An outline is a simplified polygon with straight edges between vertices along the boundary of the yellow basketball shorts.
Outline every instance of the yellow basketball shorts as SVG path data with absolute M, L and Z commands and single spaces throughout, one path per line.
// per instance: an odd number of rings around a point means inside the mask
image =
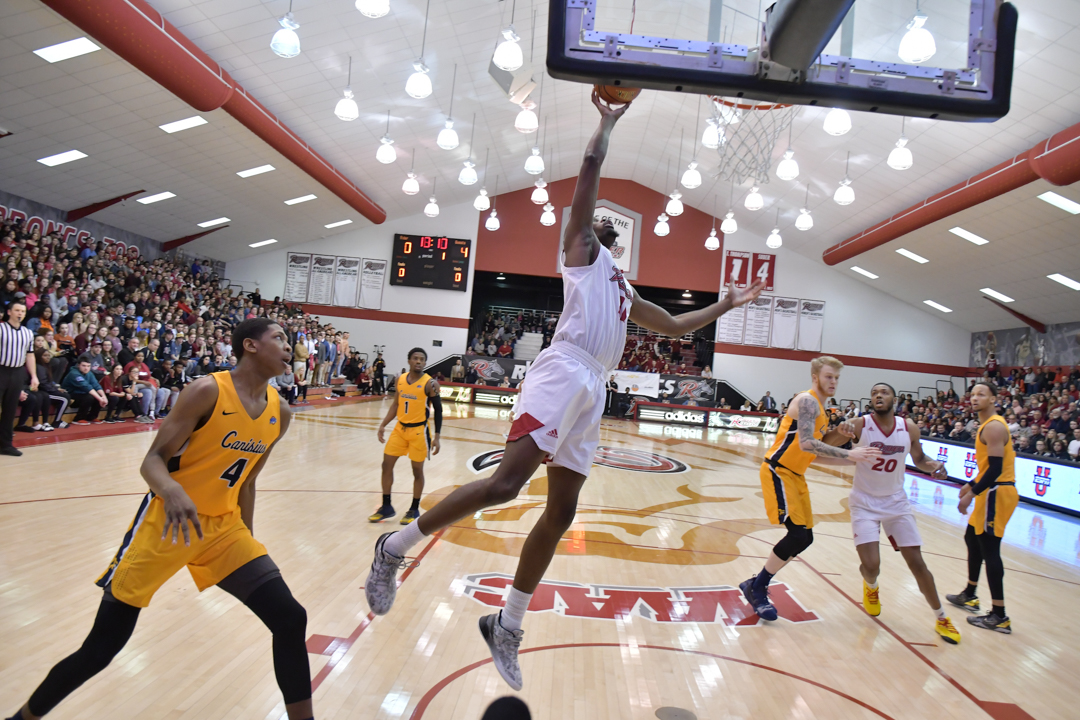
M 219 583 L 236 570 L 250 561 L 267 554 L 266 548 L 253 537 L 241 518 L 239 508 L 227 516 L 198 516 L 205 537 L 200 540 L 190 525 L 191 545 L 186 547 L 181 533 L 176 544 L 172 544 L 172 532 L 167 539 L 162 539 L 165 522 L 164 503 L 150 492 L 144 497 L 135 518 L 125 534 L 120 547 L 106 572 L 96 581 L 100 587 L 110 587 L 112 595 L 119 601 L 138 607 L 147 607 L 154 593 L 179 570 L 186 566 L 200 592 Z
M 981 535 L 989 530 L 998 538 L 1003 537 L 1006 526 L 1018 504 L 1019 498 L 1015 485 L 996 485 L 989 488 L 974 499 L 974 509 L 969 519 L 969 524 L 973 526 L 977 535 Z
M 385 446 L 385 454 L 395 457 L 399 457 L 407 455 L 412 462 L 422 463 L 427 459 L 428 451 L 428 445 L 424 426 L 404 428 L 399 422 L 394 428 Z
M 814 525 L 809 491 L 804 476 L 795 473 L 781 466 L 773 466 L 763 462 L 760 469 L 760 477 L 767 515 L 773 524 L 782 524 L 789 516 L 793 523 L 810 528 Z

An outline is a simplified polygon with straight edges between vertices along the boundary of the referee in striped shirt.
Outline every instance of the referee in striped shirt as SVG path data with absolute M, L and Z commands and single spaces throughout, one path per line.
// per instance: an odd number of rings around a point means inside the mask
M 27 313 L 25 299 L 18 297 L 7 306 L 7 320 L 0 324 L 0 455 L 19 457 L 23 453 L 13 446 L 13 427 L 21 393 L 26 383 L 26 371 L 30 376 L 30 389 L 36 391 L 39 383 L 36 371 L 35 357 L 33 353 L 33 332 L 21 324 Z

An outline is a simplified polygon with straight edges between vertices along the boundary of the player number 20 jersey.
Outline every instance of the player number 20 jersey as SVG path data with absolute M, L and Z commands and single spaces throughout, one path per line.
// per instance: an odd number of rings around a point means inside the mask
M 890 496 L 902 491 L 906 462 L 912 443 L 905 420 L 899 417 L 894 417 L 894 426 L 890 433 L 885 433 L 872 414 L 864 417 L 864 425 L 857 446 L 877 448 L 882 454 L 871 462 L 860 462 L 855 465 L 853 484 L 853 490 L 876 496 Z

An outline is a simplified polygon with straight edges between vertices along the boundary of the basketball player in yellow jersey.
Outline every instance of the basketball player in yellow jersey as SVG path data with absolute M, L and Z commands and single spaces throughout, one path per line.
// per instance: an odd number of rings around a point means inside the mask
M 391 492 L 394 476 L 394 467 L 399 457 L 408 455 L 413 469 L 413 499 L 410 507 L 399 523 L 406 526 L 419 518 L 419 505 L 425 482 L 423 468 L 430 447 L 431 455 L 439 453 L 442 418 L 442 408 L 439 384 L 423 371 L 428 358 L 423 348 L 413 348 L 408 355 L 409 371 L 397 377 L 395 398 L 378 429 L 377 437 L 380 443 L 387 442 L 382 466 L 382 505 L 368 520 L 373 523 L 395 516 L 391 501 Z M 435 438 L 429 437 L 428 418 L 428 402 L 434 407 Z M 397 422 L 388 441 L 384 438 L 385 428 L 396 416 Z
M 291 352 L 285 330 L 265 317 L 240 322 L 232 334 L 232 345 L 238 360 L 236 368 L 197 380 L 182 391 L 142 463 L 141 474 L 150 488 L 108 569 L 96 583 L 105 590 L 91 631 L 77 651 L 57 664 L 11 720 L 36 720 L 53 709 L 58 703 L 107 666 L 132 635 L 141 609 L 148 606 L 157 588 L 186 566 L 200 591 L 216 584 L 246 605 L 272 630 L 275 673 L 290 720 L 313 719 L 304 608 L 295 600 L 265 548 L 252 534 L 256 478 L 291 420 L 288 405 L 267 382 L 291 366 Z
M 791 560 L 809 547 L 813 540 L 813 518 L 809 492 L 804 475 L 811 462 L 846 465 L 880 456 L 877 448 L 861 447 L 848 450 L 836 446 L 849 442 L 852 434 L 838 430 L 827 433 L 828 421 L 823 403 L 835 395 L 843 364 L 834 357 L 824 356 L 811 361 L 812 388 L 794 397 L 783 418 L 773 445 L 767 453 L 760 469 L 760 476 L 767 513 L 773 524 L 783 524 L 788 532 L 773 548 L 762 571 L 739 585 L 743 595 L 761 619 L 775 621 L 779 615 L 769 599 L 768 587 L 772 577 Z
M 1011 621 L 1006 613 L 1003 588 L 1003 566 L 1000 553 L 1001 541 L 1007 524 L 1018 503 L 1014 470 L 1015 456 L 1007 423 L 996 411 L 997 388 L 989 382 L 979 381 L 973 386 L 970 393 L 971 406 L 978 414 L 980 424 L 975 437 L 975 446 L 978 475 L 975 481 L 961 487 L 958 509 L 966 514 L 973 499 L 976 504 L 964 536 L 968 551 L 968 584 L 960 594 L 945 596 L 949 602 L 973 613 L 980 609 L 976 592 L 982 565 L 985 561 L 993 608 L 986 615 L 968 617 L 968 624 L 1006 634 L 1011 634 Z

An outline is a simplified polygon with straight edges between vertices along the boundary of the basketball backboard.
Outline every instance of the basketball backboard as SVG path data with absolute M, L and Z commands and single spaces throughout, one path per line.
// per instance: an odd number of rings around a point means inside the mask
M 940 0 L 918 11 L 916 0 L 780 0 L 765 9 L 755 0 L 554 0 L 550 3 L 547 64 L 552 77 L 586 83 L 609 84 L 798 105 L 814 105 L 899 115 L 963 121 L 993 121 L 1009 111 L 1017 14 L 1013 4 L 992 0 Z M 899 44 L 918 14 L 936 39 L 937 50 L 930 58 L 899 58 Z

